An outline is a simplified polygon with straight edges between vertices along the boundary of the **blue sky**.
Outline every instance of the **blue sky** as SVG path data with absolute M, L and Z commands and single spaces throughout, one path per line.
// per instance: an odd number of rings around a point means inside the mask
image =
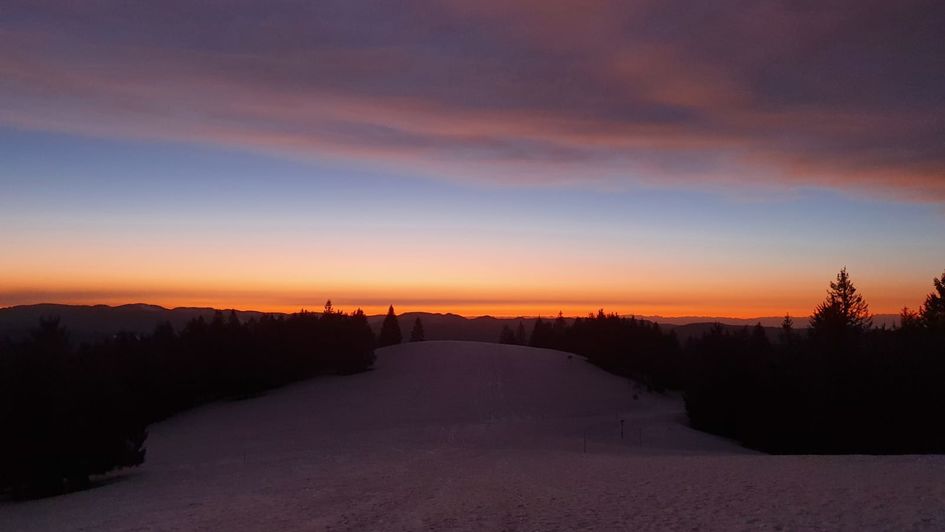
M 376 295 L 355 289 L 355 297 L 345 297 L 352 286 L 371 283 L 378 269 L 356 270 L 367 278 L 339 276 L 334 262 L 327 275 L 339 287 L 319 286 L 320 255 L 350 252 L 354 261 L 405 262 L 399 253 L 422 254 L 424 261 L 406 260 L 430 280 L 409 279 L 413 299 L 463 307 L 496 300 L 526 312 L 532 303 L 538 312 L 553 303 L 529 290 L 516 293 L 533 268 L 567 309 L 607 304 L 628 312 L 663 311 L 657 292 L 645 287 L 650 276 L 654 283 L 666 283 L 660 272 L 681 274 L 678 287 L 664 286 L 668 300 L 679 302 L 678 312 L 721 309 L 738 301 L 742 289 L 763 302 L 766 284 L 786 284 L 798 297 L 785 300 L 784 311 L 800 312 L 816 302 L 834 271 L 846 264 L 886 311 L 914 304 L 945 257 L 938 238 L 945 226 L 945 217 L 937 204 L 891 201 L 808 188 L 758 191 L 628 187 L 524 186 L 493 182 L 457 183 L 383 170 L 376 165 L 324 163 L 199 144 L 115 140 L 5 128 L 0 136 L 2 198 L 0 208 L 7 249 L 50 250 L 71 249 L 103 258 L 79 263 L 90 272 L 101 271 L 119 282 L 124 272 L 108 272 L 113 254 L 157 243 L 167 256 L 160 268 L 172 268 L 197 252 L 212 265 L 215 253 L 222 269 L 231 260 L 258 261 L 261 254 L 289 262 L 284 270 L 305 269 L 301 290 L 314 306 L 321 297 L 334 297 L 350 304 L 380 305 L 391 288 L 383 285 Z M 37 302 L 36 297 L 84 300 L 97 291 L 111 301 L 107 280 L 97 278 L 93 292 L 67 282 L 42 290 L 60 271 L 65 282 L 75 273 L 66 258 L 59 264 L 39 264 L 28 252 L 4 261 L 15 272 L 46 271 L 48 276 L 1 294 L 7 304 Z M 453 298 L 441 284 L 490 281 L 494 288 L 484 298 L 464 292 Z M 280 307 L 306 301 L 277 294 L 253 294 L 243 306 Z M 599 288 L 600 277 L 620 288 L 615 299 Z M 117 297 L 134 296 L 134 282 L 120 282 Z M 179 279 L 213 270 L 179 266 Z M 168 297 L 148 290 L 147 276 L 139 281 L 141 297 Z M 465 265 L 448 260 L 451 251 L 480 262 Z M 188 304 L 177 289 L 161 288 Z
M 344 308 L 452 311 L 467 314 L 585 313 L 603 307 L 620 313 L 752 316 L 809 312 L 823 297 L 828 281 L 845 265 L 878 313 L 918 305 L 945 264 L 945 79 L 943 72 L 945 9 L 936 3 L 838 0 L 816 3 L 650 0 L 448 0 L 276 2 L 46 2 L 9 0 L 0 19 L 0 241 L 0 305 L 42 302 L 206 305 L 279 310 L 319 306 L 329 297 Z

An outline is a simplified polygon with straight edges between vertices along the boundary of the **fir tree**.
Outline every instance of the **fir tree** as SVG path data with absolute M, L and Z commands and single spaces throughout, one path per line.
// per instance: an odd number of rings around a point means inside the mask
M 939 330 L 945 330 L 945 271 L 940 278 L 934 278 L 933 283 L 935 291 L 929 294 L 926 299 L 920 310 L 919 315 L 923 325 L 929 328 Z
M 419 315 L 415 320 L 411 333 L 409 342 L 420 342 L 425 341 L 425 334 L 423 326 Z
M 392 305 L 391 305 L 385 318 L 382 324 L 378 339 L 378 346 L 381 347 L 400 344 L 402 341 L 402 334 L 396 314 Z
M 499 338 L 499 343 L 504 344 L 516 344 L 515 334 L 510 327 L 506 324 L 504 325 Z
M 899 328 L 903 330 L 913 330 L 919 328 L 923 325 L 923 321 L 918 313 L 912 310 L 906 306 L 901 309 L 900 314 L 900 324 Z
M 858 333 L 870 328 L 872 324 L 872 318 L 870 314 L 868 305 L 854 286 L 845 267 L 838 274 L 835 282 L 831 282 L 827 299 L 817 307 L 810 321 L 812 332 L 816 334 L 826 333 L 833 334 Z
M 526 345 L 528 340 L 524 325 L 522 321 L 519 321 L 515 336 L 515 343 L 519 345 Z
M 792 317 L 788 314 L 786 314 L 781 324 L 780 340 L 783 345 L 788 346 L 792 345 L 794 341 L 794 322 Z
M 529 341 L 529 345 L 533 347 L 547 347 L 550 345 L 551 335 L 550 325 L 539 316 L 534 323 L 532 332 Z

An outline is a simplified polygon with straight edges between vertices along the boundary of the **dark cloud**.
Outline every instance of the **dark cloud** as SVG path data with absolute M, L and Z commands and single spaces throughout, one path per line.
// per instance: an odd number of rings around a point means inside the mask
M 723 2 L 499 0 L 259 2 L 13 1 L 0 8 L 0 119 L 10 125 L 104 135 L 126 135 L 222 143 L 315 156 L 369 159 L 454 178 L 526 180 L 533 183 L 587 180 L 616 182 L 643 181 L 674 186 L 728 183 L 810 184 L 943 202 L 945 194 L 945 3 L 912 1 Z

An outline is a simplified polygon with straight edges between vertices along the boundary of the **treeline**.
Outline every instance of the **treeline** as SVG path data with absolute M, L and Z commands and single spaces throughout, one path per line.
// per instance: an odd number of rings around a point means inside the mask
M 917 312 L 904 309 L 900 328 L 873 328 L 867 304 L 844 268 L 831 284 L 827 299 L 813 313 L 808 330 L 803 334 L 795 331 L 791 317 L 786 317 L 779 342 L 771 344 L 761 328 L 731 334 L 718 327 L 685 347 L 685 405 L 692 427 L 736 439 L 748 447 L 776 453 L 916 453 L 945 452 L 945 426 L 941 422 L 945 400 L 945 276 L 934 280 L 934 290 Z
M 0 427 L 0 492 L 11 491 L 16 496 L 38 496 L 87 486 L 89 476 L 143 463 L 147 425 L 185 409 L 216 399 L 248 396 L 298 380 L 325 373 L 347 374 L 367 370 L 374 362 L 374 336 L 362 311 L 349 314 L 334 311 L 329 302 L 322 314 L 304 312 L 285 316 L 265 316 L 242 323 L 235 314 L 216 313 L 212 319 L 196 318 L 178 332 L 168 324 L 159 325 L 152 335 L 118 334 L 106 341 L 74 347 L 56 318 L 41 320 L 39 327 L 26 341 L 0 343 Z
M 597 314 L 582 318 L 576 318 L 569 323 L 561 314 L 551 322 L 538 318 L 527 341 L 527 345 L 570 352 L 585 356 L 588 361 L 612 373 L 636 379 L 651 389 L 660 390 L 678 387 L 681 381 L 680 368 L 681 352 L 675 334 L 664 332 L 658 324 L 643 320 L 621 317 L 616 314 L 606 314 L 601 309 Z M 526 345 L 524 326 L 520 322 L 515 332 L 506 324 L 500 336 L 500 343 Z
M 945 425 L 940 422 L 945 406 L 945 274 L 933 280 L 933 290 L 917 311 L 903 309 L 899 328 L 874 328 L 867 301 L 858 293 L 845 267 L 830 284 L 827 298 L 813 312 L 808 328 L 796 330 L 792 319 L 786 316 L 777 339 L 772 340 L 761 325 L 736 329 L 717 325 L 700 338 L 692 338 L 682 347 L 675 336 L 651 322 L 604 313 L 576 319 L 537 320 L 527 342 L 521 322 L 517 330 L 507 325 L 501 332 L 499 342 L 555 349 L 580 354 L 607 371 L 636 379 L 654 390 L 681 389 L 692 427 L 735 439 L 748 447 L 775 453 L 918 453 L 945 452 Z

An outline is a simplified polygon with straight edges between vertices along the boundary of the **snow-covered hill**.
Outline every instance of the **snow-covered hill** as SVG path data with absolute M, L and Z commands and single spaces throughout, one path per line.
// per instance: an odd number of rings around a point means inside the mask
M 152 427 L 145 466 L 113 476 L 92 490 L 38 501 L 0 503 L 0 530 L 405 530 L 808 529 L 945 529 L 945 457 L 764 456 L 686 427 L 680 399 L 646 394 L 621 378 L 603 372 L 577 357 L 554 351 L 471 342 L 427 342 L 380 349 L 376 369 L 361 375 L 315 379 L 248 400 L 218 403 L 186 413 Z

